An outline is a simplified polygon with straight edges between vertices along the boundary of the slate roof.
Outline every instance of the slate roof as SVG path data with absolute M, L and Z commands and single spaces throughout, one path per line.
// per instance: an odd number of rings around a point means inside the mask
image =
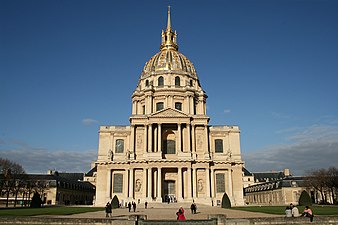
M 94 167 L 90 170 L 90 171 L 85 174 L 85 176 L 93 176 L 96 171 L 97 173 L 97 166 L 96 166 Z

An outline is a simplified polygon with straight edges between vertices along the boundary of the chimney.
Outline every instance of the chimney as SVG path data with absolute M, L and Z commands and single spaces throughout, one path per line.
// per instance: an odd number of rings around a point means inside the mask
M 291 171 L 287 168 L 284 169 L 284 174 L 286 177 L 291 176 L 290 172 Z

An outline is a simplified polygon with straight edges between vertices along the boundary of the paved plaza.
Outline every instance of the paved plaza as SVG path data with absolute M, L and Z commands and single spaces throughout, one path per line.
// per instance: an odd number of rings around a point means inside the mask
M 152 204 L 149 204 L 147 209 L 144 208 L 144 204 L 139 204 L 135 212 L 134 213 L 132 209 L 130 213 L 128 208 L 124 208 L 114 209 L 112 215 L 112 219 L 127 219 L 131 215 L 146 215 L 148 220 L 176 220 L 176 212 L 181 205 L 185 210 L 185 215 L 188 220 L 208 219 L 208 215 L 215 215 L 219 214 L 224 215 L 228 218 L 249 218 L 272 217 L 283 217 L 283 215 L 277 215 L 261 213 L 249 212 L 230 209 L 225 209 L 218 207 L 214 207 L 202 205 L 197 205 L 198 209 L 196 214 L 192 214 L 190 210 L 190 205 L 184 204 L 172 203 L 168 204 L 164 203 L 156 203 Z M 105 211 L 99 211 L 97 212 L 91 212 L 87 213 L 77 214 L 66 216 L 59 216 L 61 217 L 84 218 L 105 218 Z

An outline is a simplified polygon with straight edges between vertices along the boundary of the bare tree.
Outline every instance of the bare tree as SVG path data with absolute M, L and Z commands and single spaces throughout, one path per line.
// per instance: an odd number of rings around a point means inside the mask
M 327 171 L 327 186 L 328 188 L 331 192 L 332 196 L 333 204 L 336 204 L 336 196 L 335 194 L 338 189 L 338 169 L 334 167 L 330 167 Z
M 6 197 L 6 207 L 8 207 L 10 194 L 13 193 L 17 195 L 17 190 L 22 187 L 20 186 L 22 182 L 21 181 L 25 179 L 25 172 L 22 166 L 17 163 L 11 161 L 7 159 L 0 158 L 0 172 L 3 176 L 1 184 L 2 189 L 5 193 Z
M 331 193 L 332 199 L 332 203 L 335 204 L 336 202 L 336 192 L 338 188 L 338 169 L 334 167 L 332 167 L 328 169 L 321 169 L 309 171 L 307 172 L 306 183 L 307 186 L 316 190 L 321 194 L 322 199 L 323 203 L 328 203 L 328 201 L 326 193 Z
M 326 170 L 324 169 L 320 169 L 318 170 L 312 170 L 307 172 L 307 175 L 305 179 L 305 184 L 309 187 L 311 187 L 318 191 L 321 194 L 322 198 L 323 201 L 326 202 L 326 197 L 324 194 L 324 192 L 326 188 Z

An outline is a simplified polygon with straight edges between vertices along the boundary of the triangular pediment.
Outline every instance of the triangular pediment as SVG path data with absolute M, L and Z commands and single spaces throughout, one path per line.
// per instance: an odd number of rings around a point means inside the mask
M 160 111 L 154 113 L 149 117 L 156 118 L 185 118 L 189 117 L 188 115 L 178 110 L 170 108 L 166 109 L 164 109 Z

